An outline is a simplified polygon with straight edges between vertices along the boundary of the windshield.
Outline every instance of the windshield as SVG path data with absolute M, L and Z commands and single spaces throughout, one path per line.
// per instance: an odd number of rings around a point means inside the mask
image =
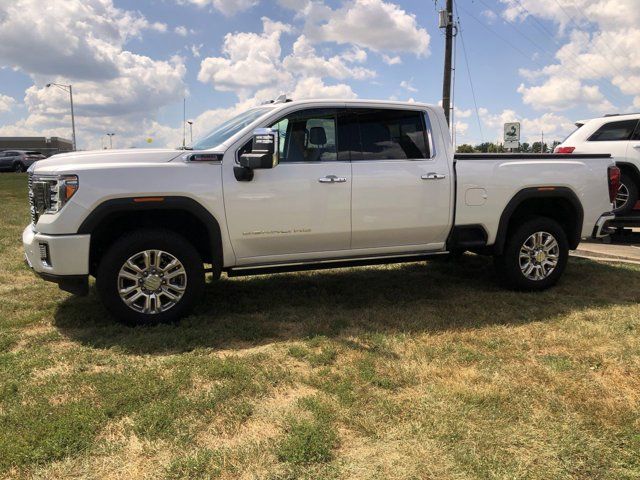
M 217 146 L 223 143 L 245 127 L 253 122 L 258 118 L 268 112 L 273 107 L 257 107 L 244 112 L 231 119 L 224 122 L 215 128 L 204 137 L 197 141 L 193 146 L 193 150 L 206 150 Z

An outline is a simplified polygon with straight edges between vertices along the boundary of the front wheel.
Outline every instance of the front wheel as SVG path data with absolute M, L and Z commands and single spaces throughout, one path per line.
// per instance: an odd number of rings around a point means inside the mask
M 118 319 L 130 324 L 152 324 L 177 321 L 191 310 L 201 295 L 204 288 L 204 271 L 202 261 L 196 249 L 183 237 L 171 231 L 159 230 L 141 230 L 123 236 L 110 247 L 101 260 L 96 277 L 97 290 L 105 307 Z
M 513 230 L 506 242 L 503 254 L 495 258 L 495 264 L 502 281 L 510 288 L 533 291 L 546 289 L 556 284 L 566 268 L 569 251 L 568 243 L 565 232 L 555 220 L 543 216 L 526 221 Z
M 18 162 L 14 164 L 14 172 L 18 173 L 22 173 L 26 171 L 26 168 L 24 164 L 20 162 Z

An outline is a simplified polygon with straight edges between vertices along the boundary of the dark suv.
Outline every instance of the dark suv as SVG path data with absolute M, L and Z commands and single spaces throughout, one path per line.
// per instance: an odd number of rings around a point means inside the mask
M 24 172 L 36 161 L 46 158 L 44 155 L 36 151 L 14 150 L 9 150 L 0 152 L 0 171 L 5 171 Z

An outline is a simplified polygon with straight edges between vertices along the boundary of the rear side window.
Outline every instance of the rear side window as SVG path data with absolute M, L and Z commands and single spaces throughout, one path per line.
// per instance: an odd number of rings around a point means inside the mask
M 611 122 L 602 126 L 594 133 L 589 137 L 588 141 L 626 141 L 630 140 L 638 124 L 638 120 L 627 120 L 623 121 Z
M 355 111 L 360 129 L 360 137 L 363 160 L 419 159 L 425 159 L 430 157 L 427 145 L 424 119 L 422 113 L 418 111 L 411 111 L 384 109 L 360 109 Z

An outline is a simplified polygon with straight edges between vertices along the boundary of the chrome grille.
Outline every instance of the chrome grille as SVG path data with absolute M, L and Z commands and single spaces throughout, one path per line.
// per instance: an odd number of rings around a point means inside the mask
M 34 180 L 32 174 L 29 174 L 28 180 L 30 211 L 32 223 L 35 225 L 41 215 L 51 207 L 51 191 L 50 183 L 47 181 Z
M 37 221 L 38 217 L 35 207 L 34 201 L 33 186 L 33 173 L 29 172 L 28 175 L 28 192 L 30 211 L 30 215 L 32 224 L 35 225 Z

